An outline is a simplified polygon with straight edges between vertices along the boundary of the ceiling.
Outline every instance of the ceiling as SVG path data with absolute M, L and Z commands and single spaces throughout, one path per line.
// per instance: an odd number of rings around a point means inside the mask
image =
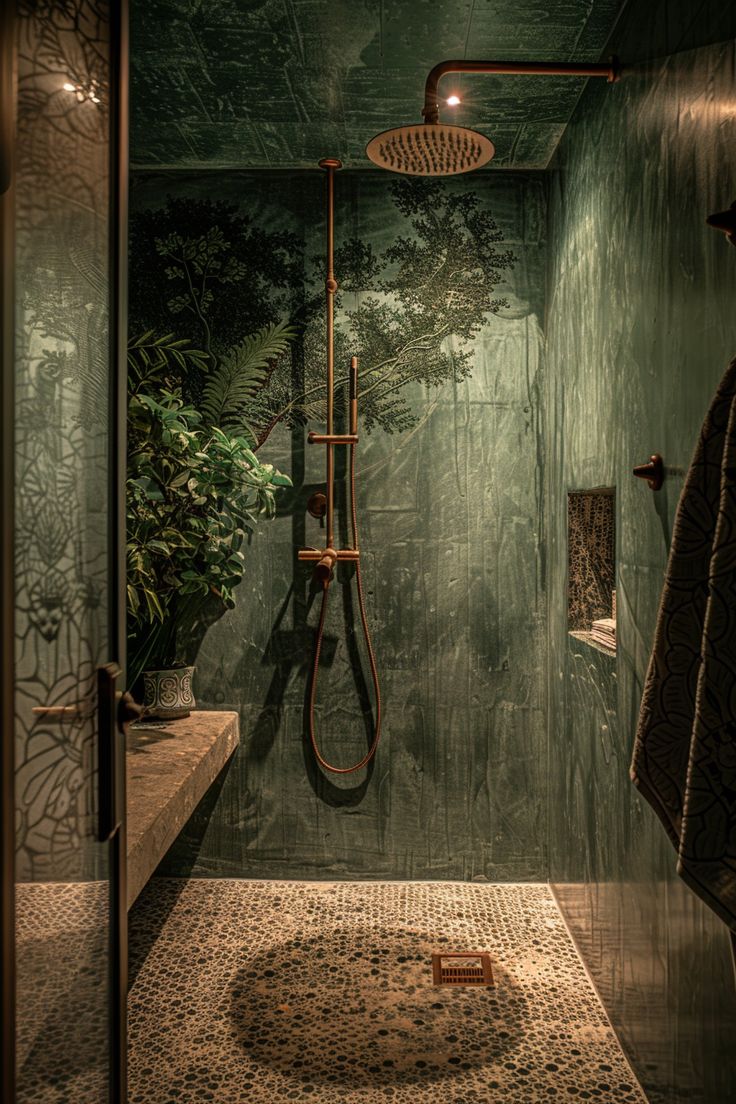
M 337 156 L 349 167 L 370 167 L 363 148 L 378 131 L 420 119 L 426 73 L 438 61 L 446 58 L 598 61 L 622 4 L 621 0 L 131 0 L 131 162 L 134 167 L 312 168 L 321 157 Z M 578 78 L 479 76 L 457 79 L 447 76 L 440 91 L 460 91 L 462 107 L 445 109 L 442 118 L 481 129 L 497 146 L 494 168 L 545 169 L 585 84 Z

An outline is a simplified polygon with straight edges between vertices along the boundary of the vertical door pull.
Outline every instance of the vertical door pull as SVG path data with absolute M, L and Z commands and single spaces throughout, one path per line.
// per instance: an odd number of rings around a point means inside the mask
M 137 702 L 128 690 L 118 694 L 117 719 L 118 726 L 120 733 L 127 738 L 129 725 L 142 717 L 144 713 L 144 707 Z
M 98 764 L 99 786 L 98 817 L 98 835 L 101 842 L 109 840 L 120 826 L 122 818 L 122 812 L 120 796 L 121 785 L 118 747 L 119 733 L 117 719 L 117 679 L 121 672 L 116 664 L 111 663 L 99 666 L 97 672 L 98 706 Z

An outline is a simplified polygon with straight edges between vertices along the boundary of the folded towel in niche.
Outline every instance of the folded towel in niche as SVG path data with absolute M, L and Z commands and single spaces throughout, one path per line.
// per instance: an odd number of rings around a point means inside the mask
M 616 623 L 614 619 L 610 618 L 603 618 L 592 621 L 591 634 L 594 640 L 611 647 L 615 648 L 616 642 Z
M 706 417 L 678 505 L 652 653 L 646 679 L 631 768 L 631 778 L 659 815 L 678 854 L 678 872 L 691 888 L 736 932 L 736 363 L 731 362 Z

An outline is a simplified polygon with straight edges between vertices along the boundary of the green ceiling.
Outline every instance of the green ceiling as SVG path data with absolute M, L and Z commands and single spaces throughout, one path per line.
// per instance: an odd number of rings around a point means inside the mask
M 599 60 L 622 0 L 131 0 L 131 162 L 136 167 L 310 168 L 323 156 L 339 156 L 348 167 L 369 167 L 363 148 L 375 132 L 420 119 L 425 75 L 435 62 L 447 58 Z M 460 86 L 464 106 L 445 110 L 443 118 L 481 129 L 497 144 L 494 168 L 545 169 L 585 82 L 567 78 L 483 76 L 443 80 L 442 91 Z

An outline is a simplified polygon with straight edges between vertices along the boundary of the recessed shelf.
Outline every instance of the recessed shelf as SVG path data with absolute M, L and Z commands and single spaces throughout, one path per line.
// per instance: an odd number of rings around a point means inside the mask
M 568 633 L 604 654 L 615 655 L 615 488 L 606 487 L 569 492 L 567 517 L 568 539 Z M 610 643 L 605 638 L 609 633 L 612 637 Z

